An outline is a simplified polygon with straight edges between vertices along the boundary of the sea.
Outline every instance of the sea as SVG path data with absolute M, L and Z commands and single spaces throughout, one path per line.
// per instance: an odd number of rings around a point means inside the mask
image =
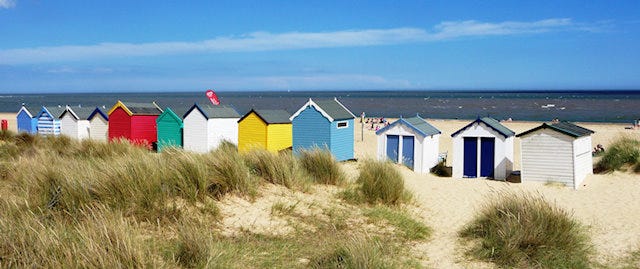
M 309 98 L 320 99 L 337 98 L 357 116 L 364 112 L 367 117 L 382 117 L 391 118 L 420 116 L 431 119 L 475 119 L 479 117 L 489 116 L 499 120 L 548 121 L 555 119 L 579 122 L 598 122 L 631 123 L 640 119 L 640 90 L 540 91 L 416 91 L 386 90 L 388 91 L 303 91 L 217 92 L 220 102 L 233 107 L 242 115 L 252 109 L 283 109 L 291 113 L 297 111 Z M 123 93 L 80 93 L 58 94 L 0 94 L 0 112 L 17 112 L 22 104 L 35 108 L 43 106 L 68 106 L 100 107 L 108 110 L 118 100 L 133 102 L 155 102 L 162 107 L 169 107 L 176 111 L 184 111 L 196 103 L 208 103 L 209 101 L 203 92 Z

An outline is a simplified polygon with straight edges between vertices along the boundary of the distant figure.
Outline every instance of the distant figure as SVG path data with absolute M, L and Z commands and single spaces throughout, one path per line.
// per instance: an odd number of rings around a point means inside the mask
M 552 121 L 552 123 L 558 123 L 559 121 L 559 119 L 558 118 L 554 118 Z

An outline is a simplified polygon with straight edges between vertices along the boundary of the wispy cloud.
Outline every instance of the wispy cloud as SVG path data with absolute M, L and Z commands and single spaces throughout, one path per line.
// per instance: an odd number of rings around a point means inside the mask
M 406 28 L 351 30 L 328 32 L 298 32 L 280 33 L 256 32 L 243 35 L 219 37 L 207 40 L 195 42 L 165 42 L 133 44 L 129 43 L 103 43 L 86 46 L 65 46 L 24 48 L 0 50 L 0 64 L 18 64 L 44 62 L 60 62 L 99 58 L 166 55 L 190 53 L 210 53 L 264 51 L 348 47 L 355 47 L 442 41 L 459 38 L 505 35 L 534 34 L 556 31 L 591 31 L 583 24 L 577 24 L 567 18 L 557 18 L 530 22 L 515 22 L 511 21 L 496 23 L 473 21 L 457 21 L 443 22 L 428 30 L 420 28 Z
M 3 9 L 7 9 L 15 7 L 16 3 L 15 0 L 0 0 L 0 9 L 5 8 Z

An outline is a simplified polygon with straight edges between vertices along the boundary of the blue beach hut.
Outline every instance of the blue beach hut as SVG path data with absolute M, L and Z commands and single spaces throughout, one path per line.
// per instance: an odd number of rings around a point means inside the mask
M 65 111 L 65 107 L 51 107 L 47 108 L 44 105 L 36 117 L 38 119 L 37 128 L 37 133 L 43 135 L 56 135 L 54 136 L 60 135 L 61 131 L 61 123 L 59 118 L 64 111 Z
M 339 161 L 354 159 L 354 121 L 355 115 L 336 99 L 331 100 L 323 100 L 315 101 L 311 99 L 306 103 L 295 113 L 291 117 L 293 132 L 293 151 L 298 152 L 303 149 L 310 149 L 314 147 L 325 148 L 329 150 L 335 157 Z
M 36 134 L 37 132 L 37 126 L 38 118 L 34 117 L 29 108 L 24 105 L 23 104 L 21 108 L 19 111 L 16 116 L 17 122 L 17 128 L 19 132 L 24 132 L 32 134 Z

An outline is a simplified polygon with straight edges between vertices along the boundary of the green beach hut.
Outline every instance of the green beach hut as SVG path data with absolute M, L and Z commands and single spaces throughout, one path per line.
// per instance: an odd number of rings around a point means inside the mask
M 171 108 L 167 108 L 160 114 L 156 120 L 157 126 L 157 149 L 160 153 L 164 148 L 171 147 L 183 147 L 183 120 L 181 116 L 184 113 L 178 113 L 174 112 Z

